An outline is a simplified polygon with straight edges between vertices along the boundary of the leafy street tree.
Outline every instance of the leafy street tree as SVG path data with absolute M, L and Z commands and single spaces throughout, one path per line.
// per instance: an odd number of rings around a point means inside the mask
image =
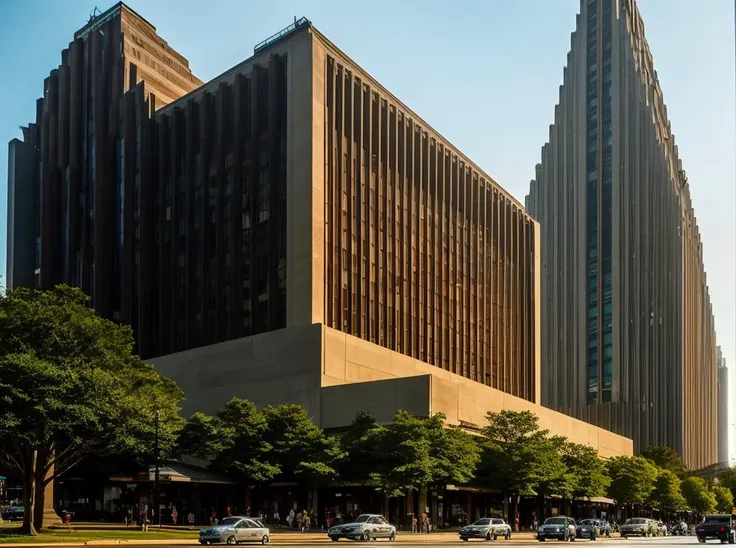
M 734 499 L 730 490 L 726 487 L 717 485 L 712 488 L 712 491 L 716 501 L 716 511 L 725 514 L 729 514 L 733 512 L 734 506 Z
M 178 444 L 180 454 L 186 454 L 209 461 L 211 469 L 236 478 L 247 483 L 258 483 L 267 481 L 280 472 L 279 466 L 270 462 L 271 446 L 263 440 L 266 428 L 266 421 L 252 402 L 234 397 L 213 417 L 200 413 L 194 413 L 180 433 Z
M 165 457 L 172 453 L 177 431 L 181 423 L 178 413 L 182 393 L 172 381 L 162 377 L 132 353 L 133 341 L 131 330 L 101 318 L 88 306 L 88 299 L 80 290 L 60 285 L 49 292 L 19 288 L 0 296 L 0 460 L 23 477 L 25 503 L 24 530 L 32 535 L 43 526 L 43 513 L 46 485 L 69 470 L 87 456 L 111 454 L 128 455 L 142 462 L 153 460 L 155 414 L 160 413 L 159 430 L 160 454 Z
M 641 452 L 641 456 L 648 459 L 654 463 L 658 468 L 671 471 L 681 479 L 685 476 L 686 470 L 684 463 L 677 452 L 673 449 L 667 446 L 656 445 L 648 447 Z
M 554 493 L 565 486 L 566 469 L 560 454 L 560 441 L 549 437 L 549 431 L 539 429 L 537 416 L 529 411 L 516 411 L 504 410 L 497 413 L 489 412 L 487 416 L 488 424 L 483 430 L 485 441 L 477 474 L 478 482 L 484 486 L 497 488 L 507 494 L 536 495 L 537 489 L 544 488 Z
M 709 490 L 707 482 L 703 479 L 698 477 L 689 477 L 682 481 L 681 487 L 682 493 L 686 501 L 689 508 L 700 514 L 706 514 L 714 511 L 717 503 L 715 494 Z
M 611 481 L 607 474 L 604 462 L 598 455 L 597 451 L 591 447 L 585 445 L 568 442 L 562 447 L 562 459 L 567 468 L 570 479 L 570 493 L 574 498 L 603 496 Z
M 723 471 L 719 477 L 719 485 L 729 488 L 735 500 L 736 500 L 736 467 L 732 467 L 724 471 Z
M 628 457 L 619 455 L 608 460 L 608 475 L 612 479 L 607 491 L 609 497 L 613 499 L 620 505 L 628 505 L 645 504 L 653 491 L 658 474 L 658 470 L 654 464 L 646 458 L 639 456 Z
M 681 492 L 681 482 L 678 476 L 670 470 L 666 469 L 660 469 L 656 479 L 654 489 L 651 494 L 649 501 L 652 506 L 666 513 L 672 513 L 681 511 L 687 509 L 687 504 Z
M 278 477 L 283 481 L 299 481 L 315 486 L 335 478 L 338 465 L 343 456 L 337 438 L 326 436 L 323 430 L 314 424 L 304 407 L 294 404 L 282 404 L 275 406 L 267 406 L 261 411 L 266 424 L 263 439 L 270 446 L 269 459 L 279 467 Z
M 395 415 L 390 425 L 386 427 L 376 451 L 380 456 L 371 476 L 374 483 L 379 486 L 387 497 L 397 496 L 405 493 L 410 490 L 417 490 L 431 483 L 433 478 L 432 467 L 433 461 L 430 455 L 432 449 L 426 426 L 426 420 L 415 416 L 406 411 L 398 410 Z
M 381 455 L 376 450 L 381 444 L 382 437 L 385 433 L 385 428 L 378 424 L 371 414 L 362 412 L 357 414 L 350 427 L 343 432 L 339 438 L 341 448 L 345 456 L 339 467 L 339 474 L 341 479 L 347 482 L 369 484 L 372 480 L 370 473 L 378 464 Z
M 438 485 L 454 484 L 463 485 L 471 481 L 474 477 L 475 471 L 480 458 L 480 448 L 471 435 L 456 426 L 449 426 L 445 424 L 446 416 L 440 412 L 424 419 L 431 448 L 430 458 L 432 469 L 432 483 Z

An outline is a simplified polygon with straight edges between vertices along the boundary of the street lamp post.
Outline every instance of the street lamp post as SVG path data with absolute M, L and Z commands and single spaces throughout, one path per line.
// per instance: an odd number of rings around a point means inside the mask
M 159 528 L 161 527 L 160 497 L 159 488 L 159 434 L 160 412 L 157 410 L 155 414 L 155 427 L 154 450 L 155 469 L 154 476 L 154 510 L 158 518 Z

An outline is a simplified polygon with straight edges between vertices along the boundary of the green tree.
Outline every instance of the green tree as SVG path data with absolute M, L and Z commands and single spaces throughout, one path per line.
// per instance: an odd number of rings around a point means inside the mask
M 387 497 L 397 496 L 405 493 L 409 490 L 415 490 L 430 484 L 433 479 L 433 460 L 430 455 L 432 448 L 427 429 L 426 420 L 412 415 L 406 411 L 400 409 L 395 415 L 391 424 L 387 426 L 380 440 L 377 451 L 380 456 L 371 478 L 381 489 Z
M 487 415 L 488 425 L 482 430 L 485 440 L 477 473 L 478 481 L 482 485 L 499 489 L 508 494 L 537 495 L 537 490 L 554 493 L 567 490 L 567 470 L 560 453 L 562 438 L 550 438 L 548 430 L 539 430 L 537 415 L 529 411 L 515 411 L 506 410 L 496 413 L 490 411 Z
M 233 398 L 215 415 L 216 430 L 220 438 L 213 446 L 216 450 L 218 443 L 222 445 L 212 463 L 212 468 L 223 473 L 237 477 L 242 481 L 260 483 L 271 479 L 281 471 L 270 444 L 266 440 L 267 421 L 264 415 L 259 413 L 254 403 L 240 398 Z
M 339 475 L 343 481 L 366 484 L 372 483 L 371 472 L 377 465 L 381 457 L 376 450 L 382 443 L 382 437 L 385 433 L 385 428 L 378 424 L 374 417 L 368 413 L 361 412 L 357 414 L 352 423 L 340 436 L 340 446 L 345 456 L 339 465 Z
M 133 341 L 131 330 L 101 318 L 88 306 L 88 299 L 80 290 L 60 285 L 49 292 L 19 288 L 0 296 L 0 460 L 23 477 L 25 502 L 24 530 L 31 534 L 42 528 L 45 486 L 90 455 L 127 455 L 141 462 L 151 462 L 154 450 L 155 416 L 159 415 L 159 449 L 162 457 L 172 454 L 178 430 L 182 422 L 178 414 L 182 393 L 172 381 L 161 376 L 132 353 Z
M 712 492 L 715 497 L 716 503 L 716 509 L 719 513 L 728 514 L 732 514 L 734 507 L 734 498 L 729 488 L 723 486 L 717 485 L 712 488 Z
M 628 457 L 624 456 L 612 457 L 607 462 L 608 472 L 611 482 L 607 491 L 609 497 L 613 499 L 620 505 L 626 505 L 645 504 L 653 491 L 658 474 L 658 470 L 654 464 L 646 458 L 639 456 Z
M 562 459 L 567 468 L 570 479 L 570 488 L 571 496 L 575 498 L 603 496 L 611 482 L 606 472 L 605 464 L 594 448 L 581 444 L 566 442 L 562 449 Z
M 654 488 L 650 496 L 649 501 L 652 506 L 666 513 L 678 512 L 687 509 L 687 504 L 681 492 L 681 481 L 675 473 L 667 469 L 660 469 L 655 482 Z
M 445 425 L 446 417 L 443 413 L 437 413 L 425 419 L 429 441 L 432 448 L 430 456 L 432 471 L 432 483 L 439 485 L 453 484 L 460 485 L 465 485 L 473 479 L 480 457 L 480 448 L 471 435 L 456 426 Z
M 648 459 L 654 463 L 658 468 L 671 471 L 681 479 L 685 476 L 686 470 L 684 463 L 677 452 L 668 446 L 658 445 L 648 447 L 641 452 L 641 456 Z
M 719 483 L 721 486 L 728 487 L 736 501 L 736 468 L 731 467 L 721 473 L 719 477 Z
M 714 511 L 717 504 L 716 496 L 708 488 L 708 484 L 703 478 L 695 477 L 689 477 L 682 481 L 681 486 L 681 490 L 684 497 L 689 508 L 700 514 L 706 514 Z
M 301 481 L 315 486 L 335 478 L 340 460 L 343 458 L 338 439 L 326 436 L 323 430 L 314 424 L 304 407 L 294 404 L 282 404 L 275 406 L 267 406 L 261 411 L 266 424 L 263 439 L 270 447 L 269 460 L 279 468 L 278 476 L 284 481 Z

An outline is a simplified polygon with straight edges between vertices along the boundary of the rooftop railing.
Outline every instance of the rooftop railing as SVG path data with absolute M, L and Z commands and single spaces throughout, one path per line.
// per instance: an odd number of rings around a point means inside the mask
M 303 26 L 311 23 L 305 16 L 295 22 L 268 38 L 259 43 L 254 46 L 254 53 L 266 47 Z

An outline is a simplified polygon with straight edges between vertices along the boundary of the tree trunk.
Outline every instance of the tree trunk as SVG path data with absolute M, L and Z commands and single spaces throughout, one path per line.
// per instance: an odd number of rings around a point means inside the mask
M 37 532 L 34 525 L 35 502 L 36 488 L 35 471 L 37 460 L 38 452 L 34 449 L 30 465 L 26 471 L 24 479 L 24 516 L 22 530 L 24 534 L 36 536 Z
M 51 479 L 54 475 L 54 466 L 52 465 L 45 474 L 44 471 L 49 458 L 53 458 L 53 448 L 50 453 L 42 452 L 41 458 L 37 458 L 35 469 L 35 482 L 36 488 L 34 510 L 33 517 L 35 530 L 40 531 L 44 529 L 52 522 L 59 519 L 53 507 L 54 499 L 54 483 Z M 45 455 L 51 455 L 46 458 Z

